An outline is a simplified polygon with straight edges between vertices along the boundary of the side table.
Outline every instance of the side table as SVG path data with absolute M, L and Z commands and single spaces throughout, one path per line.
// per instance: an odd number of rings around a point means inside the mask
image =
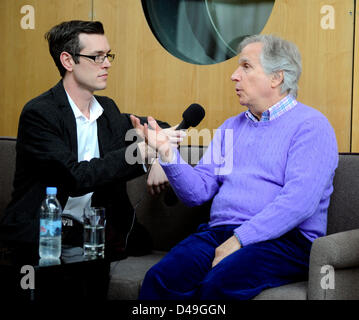
M 0 299 L 5 300 L 13 300 L 38 301 L 46 300 L 63 299 L 75 301 L 81 299 L 106 300 L 108 288 L 109 278 L 110 263 L 106 258 L 100 257 L 91 258 L 83 256 L 82 248 L 76 247 L 63 246 L 60 259 L 56 260 L 45 260 L 39 259 L 37 248 L 30 246 L 23 245 L 15 248 L 10 248 L 2 246 L 0 249 Z

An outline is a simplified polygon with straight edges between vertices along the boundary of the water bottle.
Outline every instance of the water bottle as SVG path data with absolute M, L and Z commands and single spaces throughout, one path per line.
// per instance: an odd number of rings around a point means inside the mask
M 61 229 L 62 225 L 61 218 L 62 209 L 60 204 L 56 197 L 57 191 L 57 187 L 46 187 L 46 193 L 47 195 L 41 205 L 40 212 L 40 231 L 39 252 L 40 258 L 45 259 L 58 259 L 61 254 Z

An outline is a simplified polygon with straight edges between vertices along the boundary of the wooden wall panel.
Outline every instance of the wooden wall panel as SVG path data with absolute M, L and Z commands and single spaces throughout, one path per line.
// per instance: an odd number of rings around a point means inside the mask
M 352 124 L 352 146 L 351 151 L 359 154 L 359 15 L 356 13 L 355 34 L 355 49 L 354 54 L 353 89 L 353 103 Z
M 92 0 L 0 0 L 0 50 L 1 54 L 0 73 L 0 135 L 16 136 L 19 115 L 25 103 L 30 99 L 50 88 L 61 78 L 48 51 L 48 47 L 44 35 L 52 26 L 66 20 L 76 19 L 89 20 L 92 16 Z M 20 11 L 24 5 L 30 5 L 34 8 L 35 20 L 35 29 L 22 29 L 20 23 L 23 15 Z
M 193 65 L 182 61 L 168 53 L 157 41 L 147 24 L 140 1 L 125 0 L 121 1 L 112 0 L 105 2 L 94 0 L 94 19 L 103 21 L 106 32 L 113 50 L 118 55 L 113 63 L 108 83 L 108 88 L 102 93 L 113 97 L 122 111 L 143 115 L 151 115 L 172 124 L 179 123 L 182 119 L 181 115 L 185 108 L 194 102 L 201 104 L 206 110 L 206 116 L 199 128 L 216 128 L 227 118 L 244 110 L 239 104 L 230 77 L 237 65 L 237 57 L 219 64 L 207 66 Z
M 206 116 L 199 128 L 215 129 L 227 118 L 245 110 L 238 102 L 230 77 L 237 64 L 237 57 L 215 65 L 201 66 L 188 64 L 172 56 L 156 40 L 147 24 L 142 8 L 140 0 L 109 0 L 105 1 L 94 0 L 94 19 L 103 21 L 107 35 L 114 52 L 118 53 L 110 74 L 108 88 L 101 93 L 113 97 L 122 111 L 143 115 L 149 114 L 174 124 L 180 121 L 183 110 L 194 101 L 201 104 L 206 108 Z M 326 115 L 334 127 L 336 132 L 340 151 L 350 151 L 351 100 L 352 96 L 353 38 L 354 0 L 276 0 L 272 13 L 262 33 L 274 33 L 295 42 L 301 51 L 303 60 L 303 73 L 300 83 L 299 100 L 319 110 Z M 324 16 L 319 12 L 324 5 L 331 5 L 335 11 L 335 30 L 325 30 L 321 28 L 321 20 Z
M 212 129 L 216 128 L 227 118 L 245 110 L 238 102 L 230 77 L 237 64 L 237 57 L 215 65 L 204 66 L 192 65 L 175 58 L 162 48 L 153 35 L 144 16 L 140 0 L 82 0 L 78 1 L 66 0 L 0 0 L 0 28 L 2 60 L 0 67 L 0 135 L 16 135 L 18 118 L 25 102 L 52 86 L 59 78 L 58 72 L 51 59 L 43 35 L 52 26 L 64 20 L 77 19 L 94 19 L 102 21 L 113 49 L 117 54 L 110 73 L 108 89 L 97 93 L 110 96 L 115 100 L 122 111 L 143 115 L 152 115 L 174 124 L 180 122 L 183 110 L 194 101 L 201 104 L 206 108 L 206 117 L 199 127 Z M 300 83 L 299 100 L 318 109 L 326 115 L 335 128 L 340 151 L 350 151 L 351 131 L 351 123 L 353 132 L 353 151 L 359 152 L 359 130 L 356 125 L 359 119 L 357 72 L 354 81 L 355 91 L 352 97 L 353 49 L 353 32 L 355 14 L 354 0 L 276 0 L 272 14 L 262 33 L 275 33 L 295 42 L 301 51 L 303 59 L 303 74 Z M 23 15 L 19 11 L 23 5 L 32 5 L 35 10 L 35 30 L 23 30 L 20 26 L 20 21 Z M 331 5 L 335 10 L 335 30 L 323 30 L 320 25 L 323 16 L 319 10 L 325 5 Z M 352 98 L 354 100 L 353 119 L 351 117 Z M 359 44 L 356 48 L 357 56 Z
M 340 152 L 350 152 L 351 131 L 352 87 L 353 53 L 354 18 L 354 0 L 334 0 L 328 1 L 310 0 L 290 1 L 276 1 L 276 7 L 264 31 L 276 33 L 296 43 L 302 53 L 303 67 L 303 73 L 299 85 L 299 100 L 321 111 L 329 120 L 335 129 Z M 335 25 L 333 29 L 321 29 L 321 19 L 325 16 L 319 12 L 324 5 L 333 7 L 335 15 Z

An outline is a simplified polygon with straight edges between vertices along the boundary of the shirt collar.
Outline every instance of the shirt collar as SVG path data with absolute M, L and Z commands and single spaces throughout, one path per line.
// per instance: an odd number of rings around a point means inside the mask
M 285 97 L 277 103 L 264 112 L 263 111 L 262 116 L 260 120 L 257 119 L 250 111 L 251 110 L 247 110 L 245 114 L 247 118 L 255 122 L 260 122 L 271 121 L 277 118 L 294 107 L 297 103 L 296 99 L 291 95 L 288 95 Z
M 89 120 L 85 117 L 69 95 L 65 89 L 68 99 L 69 103 L 73 111 L 74 115 L 76 119 L 82 117 L 90 122 L 96 121 L 101 115 L 102 114 L 104 109 L 102 107 L 93 95 L 92 100 L 90 104 L 90 118 Z

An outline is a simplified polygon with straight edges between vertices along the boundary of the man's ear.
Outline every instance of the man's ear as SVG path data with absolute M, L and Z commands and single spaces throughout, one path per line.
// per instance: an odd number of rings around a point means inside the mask
M 273 74 L 271 84 L 272 82 L 272 88 L 275 88 L 279 86 L 283 83 L 284 79 L 284 74 L 283 70 L 279 70 L 281 71 L 276 72 Z
M 73 69 L 74 62 L 72 56 L 72 55 L 65 51 L 60 54 L 60 60 L 63 66 L 66 70 L 71 72 Z

